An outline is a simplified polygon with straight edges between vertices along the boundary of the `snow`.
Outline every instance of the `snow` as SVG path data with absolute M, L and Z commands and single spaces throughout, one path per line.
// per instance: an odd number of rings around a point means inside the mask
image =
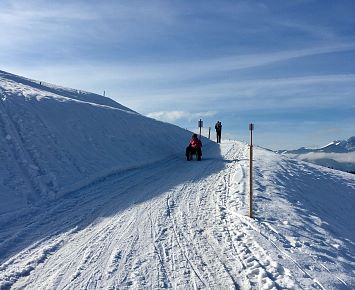
M 142 116 L 106 98 L 92 94 L 74 90 L 59 88 L 51 85 L 39 86 L 37 82 L 28 80 L 5 73 L 1 73 L 2 100 L 0 106 L 0 118 L 1 122 L 0 135 L 5 137 L 0 139 L 1 148 L 0 157 L 2 161 L 1 172 L 4 181 L 0 185 L 1 191 L 6 193 L 5 201 L 0 204 L 0 213 L 4 211 L 11 211 L 16 207 L 22 206 L 42 198 L 57 198 L 76 190 L 110 174 L 156 161 L 167 156 L 180 154 L 189 137 L 190 133 L 175 126 L 165 124 Z M 157 132 L 164 137 L 157 140 Z M 11 199 L 17 194 L 17 203 Z M 83 101 L 85 95 L 91 102 Z
M 222 140 L 221 145 L 204 139 L 203 160 L 187 162 L 184 158 L 184 150 L 191 133 L 183 129 L 145 117 L 106 98 L 97 95 L 37 82 L 0 71 L 0 177 L 0 289 L 307 289 L 355 289 L 354 224 L 355 176 L 286 157 L 258 147 L 254 149 L 254 219 L 249 218 L 248 172 L 249 168 L 248 146 L 242 142 Z
M 347 172 L 355 172 L 355 137 L 351 137 L 347 140 L 339 141 L 334 141 L 325 146 L 318 149 L 308 149 L 304 147 L 300 148 L 296 150 L 280 150 L 276 152 L 290 157 L 295 158 L 306 161 L 323 166 L 340 170 Z
M 341 153 L 336 153 L 314 152 L 310 152 L 305 154 L 294 154 L 284 153 L 286 156 L 309 162 L 330 168 L 332 168 L 343 171 L 348 172 L 355 172 L 355 152 Z

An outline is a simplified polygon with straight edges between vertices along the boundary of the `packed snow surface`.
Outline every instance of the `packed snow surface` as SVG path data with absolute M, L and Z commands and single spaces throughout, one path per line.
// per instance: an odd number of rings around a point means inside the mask
M 291 159 L 257 147 L 254 148 L 254 219 L 248 218 L 249 200 L 248 190 L 249 148 L 245 143 L 223 140 L 221 145 L 204 139 L 203 160 L 186 162 L 184 152 L 190 133 L 178 127 L 147 118 L 108 99 L 95 95 L 36 82 L 1 72 L 0 77 L 0 145 L 0 196 L 2 203 L 0 210 L 0 289 L 355 289 L 354 224 L 355 176 L 350 174 Z

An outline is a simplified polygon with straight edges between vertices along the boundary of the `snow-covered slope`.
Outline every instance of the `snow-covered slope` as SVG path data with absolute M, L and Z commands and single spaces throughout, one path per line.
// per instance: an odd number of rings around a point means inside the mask
M 348 140 L 334 141 L 325 146 L 321 148 L 315 149 L 307 148 L 303 147 L 295 150 L 278 150 L 277 152 L 291 157 L 310 162 L 323 166 L 349 172 L 355 172 L 355 137 L 350 137 Z
M 354 152 L 355 150 L 355 136 L 351 137 L 347 140 L 334 141 L 327 145 L 323 147 L 318 149 L 319 152 L 339 153 Z
M 355 176 L 289 158 L 255 147 L 254 220 L 247 217 L 249 205 L 248 186 L 248 148 L 246 144 L 234 141 L 217 144 L 204 140 L 203 161 L 184 161 L 184 149 L 190 133 L 174 126 L 149 119 L 123 107 L 78 99 L 43 90 L 1 74 L 1 178 L 0 197 L 7 202 L 0 214 L 0 289 L 355 289 L 354 222 Z M 61 88 L 65 92 L 76 92 Z M 58 87 L 48 86 L 55 91 Z
M 171 156 L 182 155 L 190 133 L 180 128 L 145 117 L 105 97 L 90 93 L 56 86 L 20 77 L 0 71 L 0 198 L 0 214 L 42 199 L 53 199 L 91 183 L 100 178 L 121 170 L 153 162 Z

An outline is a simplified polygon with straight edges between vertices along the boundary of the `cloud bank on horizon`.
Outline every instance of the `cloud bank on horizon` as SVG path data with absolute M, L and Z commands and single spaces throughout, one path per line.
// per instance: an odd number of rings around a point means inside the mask
M 197 120 L 203 117 L 205 126 L 212 126 L 217 119 L 222 121 L 225 136 L 246 140 L 248 135 L 247 124 L 253 121 L 256 125 L 255 140 L 257 144 L 273 149 L 321 146 L 334 139 L 346 139 L 355 133 L 355 2 L 350 0 L 339 1 L 302 0 L 289 2 L 283 1 L 147 1 L 84 1 L 6 0 L 0 2 L 0 69 L 29 77 L 99 93 L 105 91 L 108 96 L 140 113 L 190 129 L 196 129 Z

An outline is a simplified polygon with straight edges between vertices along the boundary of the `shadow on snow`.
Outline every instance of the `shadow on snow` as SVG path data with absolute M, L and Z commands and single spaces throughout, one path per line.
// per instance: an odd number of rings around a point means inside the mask
M 65 232 L 82 230 L 101 218 L 110 217 L 135 205 L 146 202 L 162 194 L 170 191 L 182 184 L 199 181 L 221 170 L 225 165 L 226 160 L 222 158 L 219 146 L 211 141 L 205 148 L 202 162 L 194 161 L 187 162 L 183 155 L 163 160 L 137 169 L 133 169 L 110 175 L 76 191 L 72 192 L 53 202 L 45 204 L 39 204 L 5 224 L 1 225 L 0 238 L 0 264 L 25 249 L 35 246 Z

